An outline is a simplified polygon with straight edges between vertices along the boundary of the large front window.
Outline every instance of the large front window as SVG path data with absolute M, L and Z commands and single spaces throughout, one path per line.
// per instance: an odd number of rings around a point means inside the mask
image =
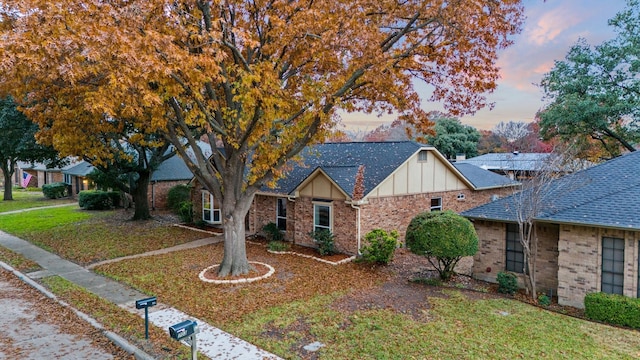
M 330 203 L 314 203 L 314 231 L 320 231 L 325 229 L 331 232 L 332 230 L 332 208 Z
M 221 218 L 221 214 L 220 209 L 218 205 L 214 200 L 214 196 L 207 191 L 202 191 L 202 219 L 206 222 L 212 224 L 222 224 Z
M 276 223 L 279 230 L 285 231 L 286 229 L 286 203 L 287 199 L 283 198 L 278 198 L 277 200 L 276 215 Z
M 506 263 L 505 270 L 520 273 L 524 273 L 525 264 L 524 257 L 524 253 L 522 245 L 520 239 L 519 224 L 507 224 L 506 241 Z
M 601 285 L 601 291 L 605 293 L 616 294 L 623 294 L 624 280 L 624 250 L 625 244 L 624 239 L 608 237 L 603 237 L 602 242 L 602 262 Z

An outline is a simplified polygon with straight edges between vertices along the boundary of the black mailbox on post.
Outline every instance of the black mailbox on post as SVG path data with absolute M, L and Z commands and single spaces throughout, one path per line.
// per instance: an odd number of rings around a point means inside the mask
M 148 298 L 143 299 L 139 300 L 136 300 L 136 309 L 141 309 L 149 307 L 154 306 L 157 304 L 157 298 L 155 297 L 150 297 Z
M 176 340 L 181 340 L 192 335 L 196 333 L 196 329 L 197 323 L 191 320 L 186 320 L 177 324 L 176 324 L 169 327 L 169 333 L 172 338 Z

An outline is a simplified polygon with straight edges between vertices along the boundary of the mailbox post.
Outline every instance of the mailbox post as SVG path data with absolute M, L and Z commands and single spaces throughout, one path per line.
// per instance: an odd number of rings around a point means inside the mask
M 136 300 L 136 309 L 140 309 L 144 308 L 145 312 L 145 339 L 148 339 L 148 308 L 156 305 L 157 303 L 157 298 L 155 297 L 150 297 L 148 298 L 143 299 L 139 300 Z
M 184 339 L 191 347 L 191 356 L 192 360 L 197 360 L 197 344 L 196 335 L 199 331 L 198 327 L 196 322 L 191 320 L 186 320 L 177 324 L 176 324 L 169 327 L 169 331 L 170 337 L 174 339 L 179 341 Z

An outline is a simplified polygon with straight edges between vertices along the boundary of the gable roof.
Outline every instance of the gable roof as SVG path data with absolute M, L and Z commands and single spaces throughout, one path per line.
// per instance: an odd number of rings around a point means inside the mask
M 640 198 L 640 151 L 627 154 L 592 167 L 554 180 L 546 190 L 549 199 L 538 213 L 534 219 L 541 222 L 562 223 L 624 229 L 640 230 L 640 217 L 637 210 Z M 469 210 L 462 213 L 465 217 L 511 222 L 515 222 L 514 206 L 515 208 L 514 195 Z
M 451 165 L 432 145 L 424 145 L 411 141 L 397 141 L 393 142 L 363 142 L 329 143 L 314 145 L 306 148 L 300 153 L 301 163 L 292 163 L 292 168 L 285 177 L 277 181 L 275 188 L 262 187 L 263 193 L 277 193 L 291 195 L 318 172 L 323 172 L 346 196 L 351 196 L 355 185 L 355 180 L 360 166 L 364 166 L 364 193 L 365 197 L 413 156 L 421 150 L 431 151 L 449 168 L 467 184 L 474 189 L 478 190 L 517 185 L 518 183 L 506 177 L 476 167 L 472 165 Z
M 511 153 L 490 153 L 457 162 L 459 164 L 471 164 L 486 170 L 520 171 L 534 171 L 539 170 L 550 155 L 550 153 L 522 153 L 515 152 Z
M 301 152 L 302 164 L 293 164 L 292 170 L 284 177 L 278 181 L 275 188 L 271 189 L 263 188 L 264 192 L 271 192 L 292 194 L 304 180 L 308 178 L 317 168 L 321 168 L 345 194 L 351 195 L 355 184 L 355 179 L 359 166 L 364 166 L 364 194 L 366 195 L 421 148 L 434 148 L 430 146 L 422 145 L 412 141 L 401 141 L 397 142 L 364 142 L 330 143 L 319 144 L 307 147 Z

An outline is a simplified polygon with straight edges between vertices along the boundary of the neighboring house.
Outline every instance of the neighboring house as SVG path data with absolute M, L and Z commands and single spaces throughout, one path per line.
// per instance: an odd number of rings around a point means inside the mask
M 80 191 L 92 189 L 94 185 L 87 179 L 87 175 L 93 171 L 94 167 L 86 161 L 80 161 L 71 167 L 67 169 L 62 171 L 64 182 L 68 184 L 71 188 L 70 193 L 72 197 L 77 197 L 77 195 Z
M 457 162 L 458 163 L 469 164 L 503 175 L 509 176 L 509 178 L 518 180 L 527 178 L 544 168 L 547 160 L 551 154 L 549 153 L 524 153 L 514 152 L 512 153 L 490 153 Z
M 583 308 L 585 294 L 592 292 L 618 293 L 631 297 L 640 297 L 640 257 L 638 253 L 640 246 L 640 216 L 638 210 L 640 196 L 640 152 L 633 152 L 581 171 L 554 180 L 546 190 L 550 198 L 534 218 L 539 243 L 536 261 L 537 271 L 537 286 L 540 291 L 557 293 L 559 304 Z M 513 197 L 508 197 L 461 213 L 473 221 L 480 240 L 478 253 L 474 256 L 473 275 L 479 279 L 495 282 L 497 273 L 503 270 L 522 273 L 524 259 L 515 219 Z
M 285 239 L 299 245 L 315 246 L 309 234 L 313 230 L 328 229 L 334 234 L 336 247 L 341 253 L 356 254 L 360 249 L 360 239 L 368 232 L 377 228 L 400 231 L 401 241 L 411 219 L 420 212 L 449 209 L 460 212 L 512 192 L 512 187 L 519 185 L 510 179 L 470 165 L 453 165 L 433 147 L 409 141 L 396 142 L 329 143 L 308 147 L 301 153 L 302 163 L 293 163 L 293 169 L 271 189 L 265 187 L 256 196 L 246 221 L 248 233 L 260 232 L 264 225 L 273 221 L 285 234 Z M 212 224 L 221 224 L 222 220 L 218 201 L 194 180 L 195 213 L 200 215 L 203 221 Z M 357 182 L 362 191 L 354 191 Z
M 151 176 L 148 195 L 149 203 L 152 209 L 167 209 L 167 204 L 168 192 L 173 187 L 182 184 L 188 184 L 193 177 L 193 175 L 183 160 L 178 154 L 161 163 Z
M 35 162 L 37 163 L 18 162 L 17 169 L 15 176 L 16 184 L 21 184 L 22 180 L 26 178 L 25 173 L 30 175 L 31 177 L 26 187 L 37 187 L 41 188 L 43 185 L 58 182 L 63 182 L 70 184 L 65 177 L 63 172 L 73 167 L 79 163 L 70 160 L 67 166 L 60 167 L 48 168 L 46 164 Z

